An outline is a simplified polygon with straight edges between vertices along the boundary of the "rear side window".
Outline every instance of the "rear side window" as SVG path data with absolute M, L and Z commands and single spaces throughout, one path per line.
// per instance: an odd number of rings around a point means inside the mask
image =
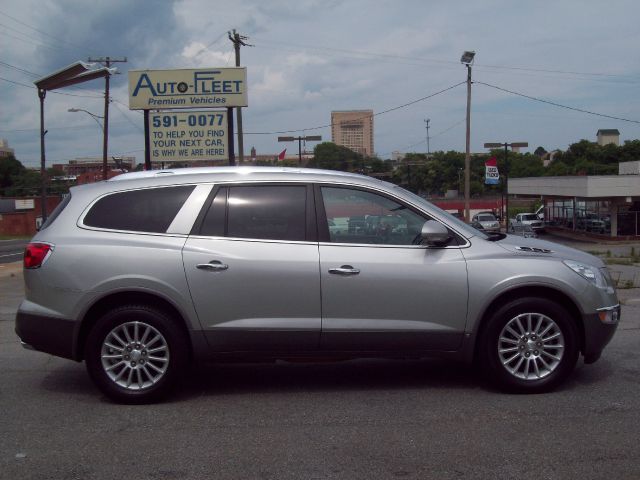
M 194 185 L 184 186 L 156 188 L 114 193 L 102 198 L 95 203 L 85 217 L 83 222 L 85 226 L 117 230 L 157 233 L 164 233 L 171 224 L 176 215 L 194 189 Z

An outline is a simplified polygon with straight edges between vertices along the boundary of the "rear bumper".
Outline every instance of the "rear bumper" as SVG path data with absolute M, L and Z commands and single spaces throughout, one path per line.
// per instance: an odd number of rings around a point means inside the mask
M 16 319 L 15 332 L 20 338 L 26 348 L 30 348 L 64 358 L 73 359 L 73 341 L 76 322 L 68 319 L 50 317 L 17 311 Z

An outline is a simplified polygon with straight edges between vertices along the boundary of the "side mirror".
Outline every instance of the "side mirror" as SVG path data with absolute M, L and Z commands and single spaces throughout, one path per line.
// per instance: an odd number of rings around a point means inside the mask
M 426 244 L 430 246 L 445 246 L 452 239 L 446 227 L 440 223 L 434 220 L 429 220 L 424 223 L 421 232 L 421 237 Z

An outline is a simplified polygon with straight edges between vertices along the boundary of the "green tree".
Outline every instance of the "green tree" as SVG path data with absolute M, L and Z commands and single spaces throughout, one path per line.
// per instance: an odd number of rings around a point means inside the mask
M 0 193 L 8 195 L 5 190 L 13 185 L 16 177 L 22 176 L 27 169 L 12 155 L 0 159 Z
M 348 171 L 355 171 L 362 170 L 365 164 L 363 156 L 345 147 L 337 145 L 331 142 L 324 142 L 314 146 L 314 157 L 309 163 L 310 167 L 333 170 Z
M 11 177 L 12 181 L 12 185 L 5 189 L 5 196 L 35 196 L 40 194 L 41 190 L 41 176 L 39 172 L 32 170 L 25 169 L 22 173 Z

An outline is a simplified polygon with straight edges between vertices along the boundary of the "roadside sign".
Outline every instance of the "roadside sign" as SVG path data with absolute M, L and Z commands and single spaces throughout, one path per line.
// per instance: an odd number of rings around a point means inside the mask
M 217 108 L 228 107 L 240 107 L 248 105 L 247 96 L 246 68 L 242 67 L 234 68 L 213 68 L 158 70 L 141 70 L 128 72 L 129 86 L 129 108 L 133 110 L 138 109 L 152 110 L 159 109 L 198 108 L 211 107 Z
M 190 111 L 186 112 L 164 111 L 150 114 L 150 131 L 151 161 L 158 162 L 167 162 L 214 160 L 228 160 L 228 133 L 227 112 L 223 110 L 209 110 L 207 111 Z

